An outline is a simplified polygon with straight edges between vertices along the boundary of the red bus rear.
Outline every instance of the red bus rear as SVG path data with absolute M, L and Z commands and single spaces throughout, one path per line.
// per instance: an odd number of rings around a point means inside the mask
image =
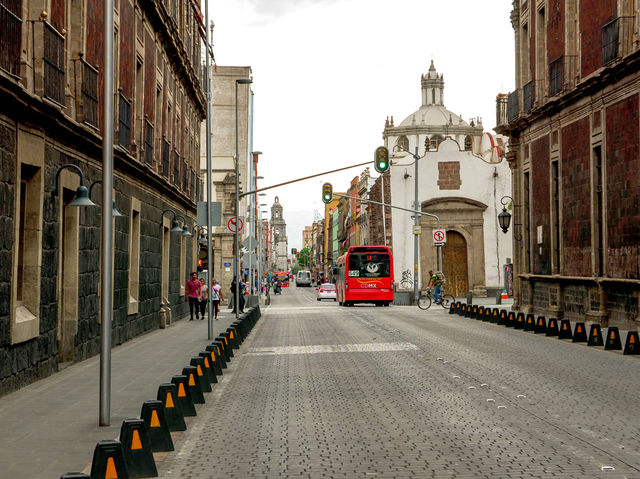
M 393 279 L 393 261 L 390 249 L 384 246 L 358 246 L 350 247 L 346 254 L 340 257 L 336 262 L 337 270 L 336 280 L 337 298 L 340 305 L 350 306 L 357 303 L 373 303 L 379 306 L 387 306 L 394 300 Z
M 289 287 L 290 278 L 288 272 L 280 271 L 282 272 L 277 272 L 275 273 L 276 277 L 276 281 L 277 280 L 281 281 L 282 285 L 282 287 Z

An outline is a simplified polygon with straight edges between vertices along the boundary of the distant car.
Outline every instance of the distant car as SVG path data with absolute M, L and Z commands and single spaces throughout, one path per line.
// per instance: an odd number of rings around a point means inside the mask
M 336 285 L 329 283 L 325 283 L 320 285 L 318 289 L 317 296 L 317 301 L 321 301 L 323 299 L 332 299 L 333 301 L 337 301 Z

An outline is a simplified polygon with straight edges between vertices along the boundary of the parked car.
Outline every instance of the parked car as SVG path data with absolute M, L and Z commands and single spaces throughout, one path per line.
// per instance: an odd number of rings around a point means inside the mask
M 332 299 L 333 301 L 337 301 L 337 297 L 336 288 L 335 284 L 328 283 L 324 283 L 318 287 L 317 296 L 317 301 L 321 301 L 323 299 Z

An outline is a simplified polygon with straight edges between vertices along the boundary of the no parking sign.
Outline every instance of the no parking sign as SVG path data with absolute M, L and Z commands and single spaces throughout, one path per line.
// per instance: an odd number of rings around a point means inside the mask
M 442 246 L 446 244 L 446 231 L 442 229 L 435 229 L 437 230 L 433 230 L 432 237 L 434 246 Z

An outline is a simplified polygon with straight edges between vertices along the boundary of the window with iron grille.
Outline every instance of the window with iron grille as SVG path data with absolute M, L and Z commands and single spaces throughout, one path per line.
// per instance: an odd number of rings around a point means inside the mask
M 179 186 L 180 180 L 180 157 L 177 151 L 174 151 L 173 173 L 173 183 L 175 186 Z
M 82 97 L 83 119 L 84 122 L 96 127 L 98 126 L 98 70 L 84 61 L 81 62 L 82 74 L 82 84 L 81 89 Z
M 19 76 L 20 70 L 21 29 L 22 25 L 22 21 L 21 17 L 22 11 L 22 0 L 0 0 L 0 68 L 15 76 Z
M 532 81 L 523 86 L 523 108 L 525 112 L 530 111 L 533 107 L 533 92 L 534 82 Z
M 507 107 L 507 120 L 510 122 L 517 118 L 519 112 L 519 108 L 518 101 L 519 101 L 518 94 L 517 90 L 508 94 Z
M 619 18 L 609 23 L 602 28 L 602 63 L 605 65 L 618 58 L 619 32 Z
M 162 174 L 165 178 L 169 179 L 170 164 L 169 166 L 170 160 L 170 144 L 165 140 L 163 140 L 162 164 Z
M 43 58 L 44 64 L 44 96 L 64 106 L 64 84 L 65 80 L 64 57 L 64 37 L 52 26 L 46 22 L 43 22 L 44 50 L 44 54 Z
M 549 95 L 554 96 L 562 92 L 563 87 L 564 71 L 564 57 L 561 57 L 556 60 L 550 64 L 549 69 L 550 82 L 549 83 Z
M 187 182 L 188 178 L 187 165 L 186 161 L 183 161 L 182 168 L 182 191 L 186 193 L 188 192 L 188 186 Z
M 151 166 L 153 163 L 153 127 L 149 121 L 145 119 L 145 137 L 144 142 L 145 154 L 145 160 L 146 164 Z
M 126 149 L 130 150 L 130 140 L 131 118 L 131 104 L 120 92 L 119 97 L 119 121 L 118 119 L 119 130 L 118 143 Z
M 195 200 L 195 194 L 196 190 L 195 185 L 195 173 L 193 169 L 191 169 L 190 184 L 190 189 L 189 196 L 193 199 L 191 200 Z

